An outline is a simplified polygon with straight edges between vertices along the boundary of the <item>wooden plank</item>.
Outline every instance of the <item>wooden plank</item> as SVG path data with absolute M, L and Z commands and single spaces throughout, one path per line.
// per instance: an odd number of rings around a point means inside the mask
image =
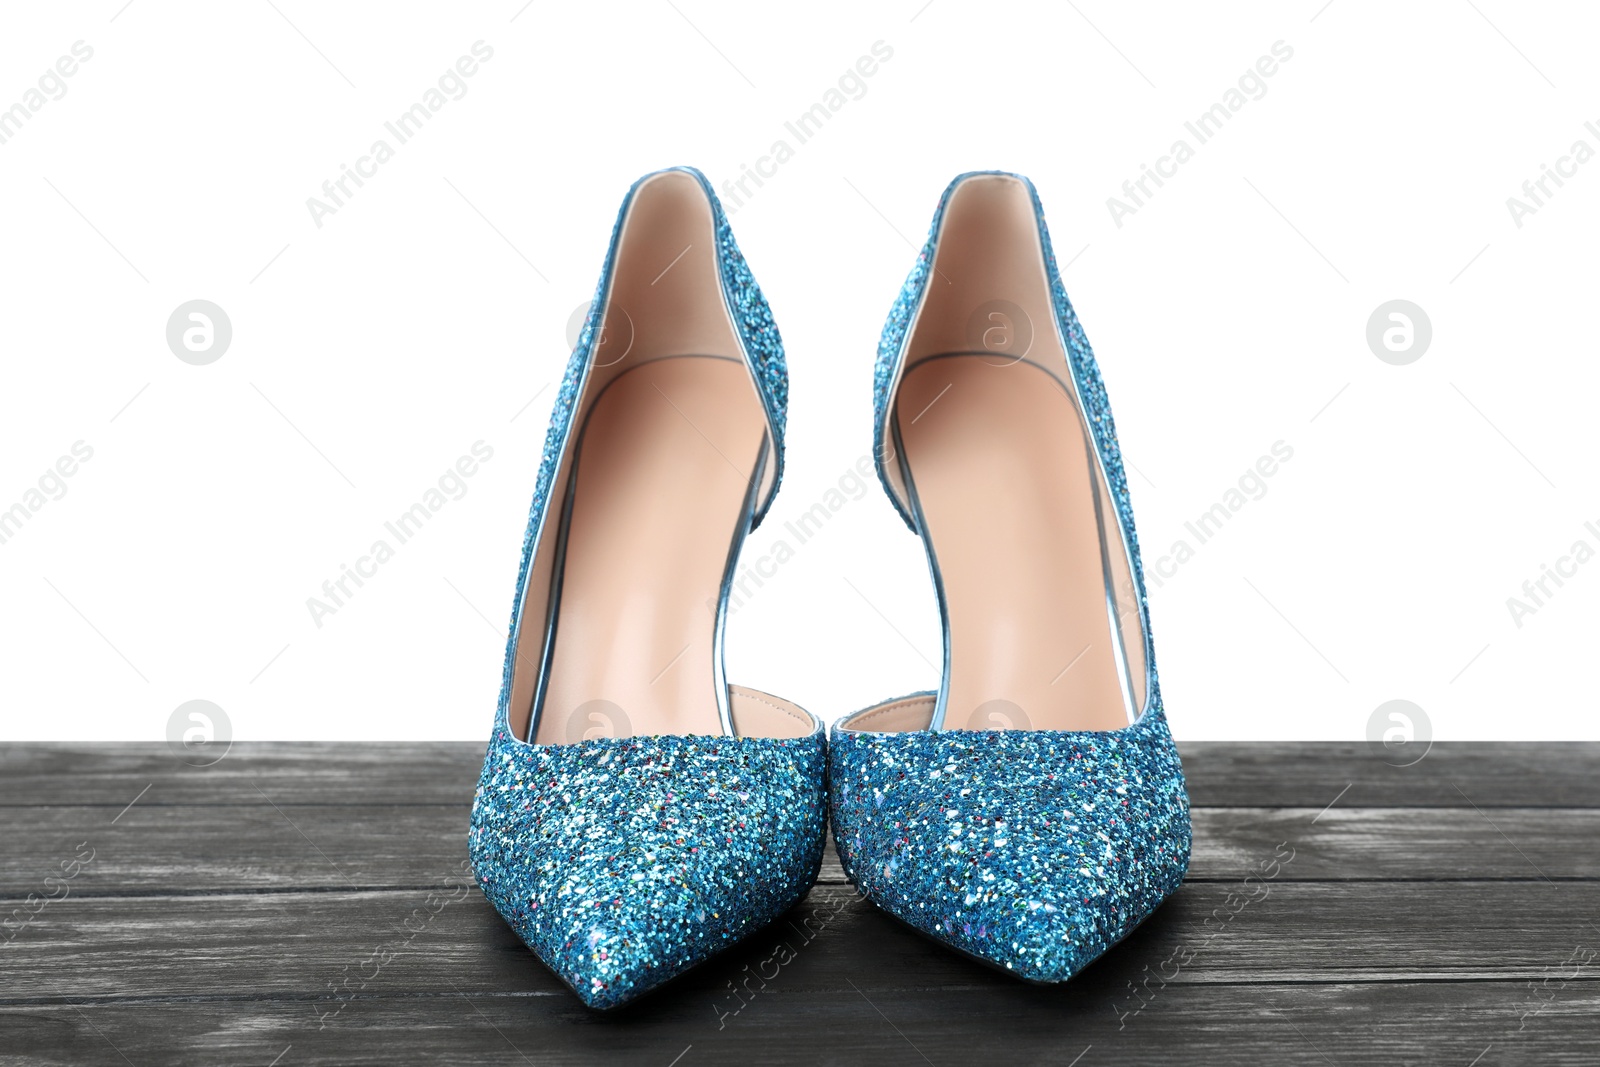
M 120 808 L 150 786 L 141 804 L 257 804 L 261 788 L 291 803 L 407 804 L 469 802 L 482 762 L 483 744 L 448 742 L 297 743 L 237 743 L 221 761 L 207 769 L 184 766 L 162 743 L 16 743 L 0 746 L 0 806 L 85 803 Z M 1395 769 L 1364 743 L 1192 742 L 1180 745 L 1195 806 L 1322 808 L 1341 794 L 1344 806 L 1600 807 L 1600 743 L 1438 743 L 1417 766 Z
M 212 769 L 181 767 L 161 745 L 8 746 L 0 750 L 0 807 L 8 846 L 0 860 L 0 915 L 61 882 L 45 883 L 86 844 L 96 851 L 58 900 L 0 930 L 0 1067 L 23 1063 L 488 1063 L 914 1063 L 1207 1064 L 1600 1063 L 1600 804 L 1588 774 L 1600 746 L 1439 746 L 1419 766 L 1396 772 L 1361 745 L 1184 745 L 1197 827 L 1190 883 L 1125 942 L 1066 987 L 1031 987 L 963 959 L 895 922 L 844 887 L 831 847 L 822 884 L 791 915 L 623 1012 L 603 1018 L 587 1011 L 537 962 L 462 877 L 467 816 L 481 745 L 243 745 Z M 1295 851 L 1273 880 L 1242 882 L 1283 841 Z
M 210 807 L 137 805 L 121 813 L 94 806 L 39 807 L 6 817 L 6 862 L 0 866 L 0 897 L 22 897 L 37 891 L 81 843 L 90 843 L 95 857 L 72 882 L 71 891 L 80 895 L 181 890 L 189 892 L 409 886 L 430 884 L 466 857 L 467 804 L 398 807 L 273 805 L 263 802 Z M 1348 809 L 1337 805 L 1330 809 L 1195 809 L 1191 881 L 1240 880 L 1281 842 L 1290 842 L 1297 858 L 1280 875 L 1290 881 L 1345 879 L 1600 879 L 1600 809 Z M 845 881 L 830 838 L 821 881 L 838 884 Z
M 141 803 L 110 822 L 115 813 L 101 807 L 44 807 L 28 809 L 26 818 L 8 815 L 7 860 L 0 868 L 0 897 L 10 898 L 41 890 L 45 876 L 64 873 L 57 868 L 86 843 L 94 856 L 71 881 L 70 892 L 79 895 L 181 891 L 188 893 L 259 890 L 378 888 L 435 884 L 467 857 L 468 805 L 392 806 L 272 806 L 264 803 L 217 806 L 148 806 Z
M 471 1063 L 480 1067 L 569 1067 L 596 1062 L 688 1067 L 718 1062 L 783 1067 L 823 1063 L 949 1065 L 1032 1063 L 1079 1067 L 1227 1067 L 1258 1063 L 1295 1067 L 1395 1067 L 1399 1065 L 1590 1067 L 1600 1060 L 1600 982 L 1578 981 L 1531 991 L 1526 983 L 1323 984 L 1292 986 L 1168 986 L 1133 1016 L 1123 990 L 1087 974 L 1063 987 L 1042 988 L 1007 982 L 860 993 L 842 980 L 829 989 L 790 990 L 786 970 L 748 999 L 737 1016 L 700 990 L 668 988 L 610 1016 L 589 1013 L 567 995 L 491 996 L 469 988 L 434 996 L 382 996 L 354 1003 L 322 1029 L 312 1002 L 219 1000 L 146 1004 L 0 1008 L 0 1063 L 108 1067 L 338 1064 L 347 1067 Z
M 477 783 L 485 747 L 483 743 L 437 742 L 303 743 L 257 742 L 235 744 L 216 764 L 202 768 L 183 765 L 163 743 L 13 743 L 0 746 L 0 806 L 91 804 L 118 810 L 138 796 L 140 805 L 259 804 L 264 789 L 280 804 L 469 804 Z
M 1190 742 L 1180 744 L 1192 804 L 1210 807 L 1324 807 L 1340 795 L 1339 805 L 1352 806 L 1600 807 L 1599 742 L 1499 743 L 1437 742 L 1418 763 L 1409 767 L 1392 767 L 1373 746 L 1360 742 Z
M 265 789 L 281 804 L 444 804 L 469 802 L 481 767 L 484 744 L 457 742 L 281 743 L 237 743 L 221 761 L 209 768 L 186 767 L 161 743 L 14 743 L 0 746 L 0 806 L 91 804 L 119 809 L 148 788 L 141 805 L 260 803 L 259 789 Z M 1346 742 L 1190 742 L 1181 745 L 1192 802 L 1198 807 L 1300 807 L 1320 809 L 1342 794 L 1341 806 L 1600 807 L 1600 743 L 1439 743 L 1413 768 L 1390 768 L 1367 744 Z
M 1189 876 L 1190 880 L 1231 880 L 1244 878 L 1282 842 L 1294 849 L 1294 861 L 1282 869 L 1281 880 L 1393 880 L 1600 879 L 1600 809 L 1496 808 L 1479 809 L 1347 807 L 1342 803 L 1327 809 L 1195 808 L 1192 812 L 1194 838 Z
M 7 944 L 1 1002 L 75 998 L 308 995 L 374 971 L 362 993 L 448 992 L 457 987 L 507 994 L 559 990 L 558 981 L 533 958 L 474 889 L 443 905 L 417 890 L 65 899 L 50 904 Z M 1251 886 L 1189 883 L 1096 969 L 1133 979 L 1145 967 L 1175 969 L 1178 983 L 1403 981 L 1530 978 L 1561 962 L 1580 944 L 1600 948 L 1600 887 L 1593 883 L 1278 883 Z M 684 980 L 698 989 L 716 989 L 770 957 L 785 938 L 806 958 L 792 967 L 796 988 L 836 988 L 846 975 L 866 990 L 992 983 L 996 976 L 890 919 L 846 887 L 820 886 L 787 919 Z

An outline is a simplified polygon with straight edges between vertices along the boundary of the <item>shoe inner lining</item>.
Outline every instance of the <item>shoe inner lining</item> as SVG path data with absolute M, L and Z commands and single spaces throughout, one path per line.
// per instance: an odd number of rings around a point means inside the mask
M 527 737 L 530 715 L 539 711 L 531 740 L 541 744 L 570 743 L 588 738 L 661 734 L 722 734 L 717 608 L 732 549 L 743 537 L 756 495 L 770 485 L 773 469 L 766 414 L 723 298 L 711 201 L 691 174 L 665 171 L 639 186 L 623 223 L 604 313 L 582 393 L 575 401 L 573 440 L 555 475 L 542 538 L 524 591 L 509 714 L 516 735 Z M 736 731 L 765 736 L 800 736 L 811 731 L 810 719 L 787 704 L 747 690 L 723 690 Z
M 749 388 L 744 364 L 716 357 L 687 356 L 648 362 L 616 379 L 592 406 L 582 437 L 568 525 L 552 652 L 538 736 L 539 743 L 571 742 L 593 737 L 662 734 L 721 734 L 715 660 L 716 603 L 728 563 L 729 547 L 748 521 L 753 480 L 765 435 L 765 415 L 756 405 L 727 402 Z
M 1144 704 L 1146 671 L 1143 630 L 1120 528 L 1057 333 L 1031 197 L 1016 179 L 983 177 L 963 182 L 948 204 L 927 297 L 914 328 L 892 415 L 900 479 L 914 503 L 942 591 L 949 636 L 944 729 L 1110 730 L 1124 728 Z

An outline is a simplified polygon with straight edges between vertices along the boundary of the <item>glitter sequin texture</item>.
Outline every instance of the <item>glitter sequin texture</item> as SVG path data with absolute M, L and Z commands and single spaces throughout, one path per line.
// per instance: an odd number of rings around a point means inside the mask
M 1189 808 L 1178 756 L 1160 711 L 1123 730 L 1110 732 L 1013 731 L 861 732 L 835 725 L 830 746 L 831 808 L 837 848 L 849 879 L 874 903 L 917 929 L 966 953 L 1032 981 L 1059 982 L 1075 974 L 1136 927 L 1184 879 L 1190 848 Z
M 521 938 L 592 1008 L 613 1008 L 693 966 L 782 914 L 812 887 L 820 865 L 825 829 L 825 739 L 821 730 L 800 739 L 682 736 L 590 740 L 569 745 L 538 746 L 516 741 L 502 725 L 492 739 L 474 802 L 470 849 L 483 892 Z
M 1148 642 L 1148 704 L 1137 724 L 1112 732 L 972 731 L 873 733 L 861 727 L 882 704 L 834 725 L 830 750 L 831 809 L 837 846 L 851 881 L 880 906 L 916 928 L 964 952 L 1034 981 L 1064 981 L 1126 935 L 1183 881 L 1192 842 L 1188 803 L 1179 757 L 1166 724 L 1152 646 Z M 923 302 L 946 208 L 956 187 L 967 178 L 989 173 L 1022 181 L 1033 202 L 1059 332 L 1129 549 L 1145 633 L 1150 634 L 1146 589 L 1127 480 L 1106 391 L 1095 357 L 1064 289 L 1037 192 L 1025 176 L 978 171 L 954 178 L 941 199 L 925 245 L 892 308 L 880 340 L 874 376 L 875 430 L 880 482 L 911 529 L 916 523 L 892 490 L 883 466 L 885 421 L 912 323 Z
M 631 188 L 620 209 L 594 300 L 555 400 L 525 533 L 495 726 L 474 802 L 469 847 L 482 890 L 518 934 L 590 1007 L 616 1007 L 713 954 L 792 907 L 816 880 L 825 836 L 825 734 L 819 722 L 810 736 L 794 739 L 665 736 L 593 740 L 558 746 L 532 745 L 512 737 L 507 719 L 522 592 L 536 550 L 554 479 L 566 449 L 610 287 L 618 239 L 632 199 L 645 178 Z M 677 168 L 698 180 L 713 208 L 723 293 L 771 424 L 777 471 L 756 518 L 769 507 L 781 477 L 788 383 L 782 343 L 769 307 L 740 253 L 720 204 L 702 174 L 690 168 Z

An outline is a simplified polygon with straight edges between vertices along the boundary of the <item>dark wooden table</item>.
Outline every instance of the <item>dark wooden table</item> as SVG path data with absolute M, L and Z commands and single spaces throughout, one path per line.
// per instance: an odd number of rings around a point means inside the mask
M 520 944 L 463 876 L 466 822 L 482 749 L 468 744 L 241 744 L 211 768 L 185 767 L 162 746 L 49 744 L 0 747 L 0 798 L 5 820 L 0 891 L 0 1065 L 579 1064 L 868 1063 L 1120 1065 L 1600 1065 L 1600 744 L 1439 744 L 1415 767 L 1394 768 L 1368 747 L 1351 744 L 1193 744 L 1184 746 L 1196 829 L 1189 883 L 1134 935 L 1065 987 L 1032 988 L 970 963 L 910 932 L 853 895 L 830 851 L 820 884 L 788 918 L 619 1014 L 587 1012 Z

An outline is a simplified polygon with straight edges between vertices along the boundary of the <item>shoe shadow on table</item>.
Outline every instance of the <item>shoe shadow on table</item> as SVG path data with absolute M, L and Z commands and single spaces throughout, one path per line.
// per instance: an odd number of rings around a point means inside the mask
M 739 1044 L 792 1032 L 812 1050 L 835 1044 L 857 1048 L 863 1039 L 901 1040 L 894 1027 L 916 1034 L 991 1032 L 996 1020 L 1013 1020 L 1019 1046 L 1050 1037 L 1114 1035 L 1154 999 L 1159 964 L 1182 937 L 1179 913 L 1169 904 L 1069 982 L 1056 985 L 1031 984 L 952 951 L 870 904 L 849 885 L 818 885 L 801 903 L 766 927 L 631 1004 L 606 1012 L 591 1011 L 561 987 L 559 995 L 528 998 L 541 1027 L 573 1031 L 556 1043 L 613 1053 L 655 1040 Z M 560 988 L 560 982 L 506 930 L 503 960 L 530 988 Z

